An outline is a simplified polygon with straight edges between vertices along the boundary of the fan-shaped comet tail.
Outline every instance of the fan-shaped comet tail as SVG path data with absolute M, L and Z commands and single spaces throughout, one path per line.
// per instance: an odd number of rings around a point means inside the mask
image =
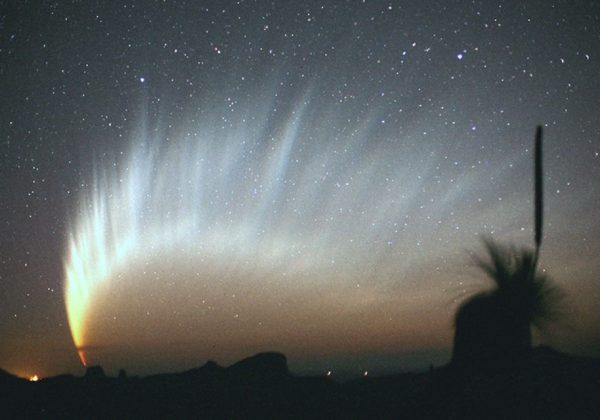
M 385 134 L 374 118 L 348 118 L 339 127 L 331 122 L 338 108 L 310 108 L 309 93 L 276 108 L 268 98 L 239 106 L 242 112 L 220 125 L 219 111 L 208 112 L 183 130 L 143 128 L 132 140 L 132 146 L 113 159 L 100 152 L 89 182 L 82 180 L 77 204 L 68 230 L 64 264 L 66 309 L 72 337 L 82 363 L 86 363 L 95 338 L 88 326 L 96 322 L 94 307 L 100 308 L 116 282 L 127 282 L 129 292 L 146 286 L 147 278 L 140 267 L 177 261 L 177 269 L 200 271 L 229 266 L 252 267 L 254 281 L 274 282 L 282 292 L 300 295 L 329 287 L 334 289 L 337 303 L 342 293 L 354 297 L 358 290 L 368 299 L 366 280 L 378 278 L 401 278 L 404 273 L 437 252 L 449 252 L 445 244 L 460 235 L 471 238 L 467 229 L 457 229 L 452 210 L 464 204 L 466 194 L 485 194 L 485 165 L 468 171 L 445 184 L 434 176 L 440 165 L 448 164 L 443 154 L 435 154 L 432 146 L 399 139 L 396 131 Z M 478 226 L 488 220 L 484 212 L 469 221 Z M 388 292 L 372 283 L 371 294 Z M 189 282 L 211 281 L 199 276 Z M 219 284 L 202 284 L 212 291 Z
M 236 174 L 245 168 L 241 165 L 250 151 L 247 133 L 237 132 L 223 138 L 183 139 L 174 146 L 166 146 L 159 140 L 144 138 L 133 145 L 125 162 L 103 162 L 109 171 L 94 174 L 94 181 L 81 192 L 79 206 L 69 233 L 64 265 L 65 283 L 64 290 L 67 315 L 73 340 L 82 363 L 86 366 L 86 349 L 89 345 L 87 327 L 93 302 L 100 289 L 109 287 L 115 272 L 142 260 L 147 262 L 156 252 L 177 250 L 180 254 L 201 248 L 213 253 L 260 253 L 263 259 L 284 251 L 281 242 L 272 236 L 265 238 L 261 231 L 261 223 L 266 223 L 265 214 L 273 209 L 280 193 L 281 184 L 296 136 L 297 125 L 302 113 L 301 106 L 280 133 L 282 140 L 271 145 L 265 158 L 253 163 L 255 172 L 252 180 L 237 179 Z M 219 194 L 218 190 L 224 190 L 227 196 Z

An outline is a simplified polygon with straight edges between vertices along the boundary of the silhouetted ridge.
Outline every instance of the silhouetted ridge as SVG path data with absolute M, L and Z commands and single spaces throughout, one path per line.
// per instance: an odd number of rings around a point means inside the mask
M 211 360 L 208 360 L 204 365 L 197 369 L 196 370 L 206 374 L 209 374 L 219 372 L 224 370 L 224 368 L 220 366 L 215 362 Z
M 100 366 L 90 367 L 83 378 L 65 375 L 30 383 L 0 370 L 0 418 L 78 418 L 93 419 L 122 418 L 133 419 L 164 418 L 336 418 L 501 419 L 598 419 L 600 411 L 600 360 L 564 354 L 549 347 L 531 348 L 529 362 L 514 366 L 509 364 L 494 372 L 479 372 L 466 376 L 452 366 L 445 366 L 421 373 L 409 373 L 367 378 L 340 384 L 323 375 L 316 377 L 301 377 L 289 373 L 285 356 L 278 353 L 261 353 L 224 368 L 211 361 L 200 367 L 179 373 L 167 373 L 140 378 L 121 375 L 121 379 L 106 377 Z M 12 383 L 2 383 L 3 378 Z
M 89 367 L 88 367 L 84 376 L 85 379 L 92 380 L 99 380 L 107 378 L 101 366 L 91 366 Z
M 13 384 L 26 382 L 25 380 L 9 373 L 2 369 L 0 369 L 0 384 L 3 385 L 11 385 Z
M 194 381 L 200 380 L 201 381 L 211 381 L 219 379 L 222 379 L 226 372 L 226 368 L 220 366 L 212 360 L 210 360 L 200 367 L 191 369 L 180 374 L 182 376 Z
M 43 378 L 40 380 L 45 384 L 47 384 L 53 386 L 63 386 L 66 384 L 72 383 L 75 381 L 77 381 L 81 378 L 76 378 L 74 375 L 70 374 L 62 374 L 53 377 Z
M 232 365 L 227 369 L 229 373 L 233 375 L 250 379 L 266 379 L 283 378 L 289 376 L 289 372 L 285 355 L 274 352 L 260 353 L 240 361 Z

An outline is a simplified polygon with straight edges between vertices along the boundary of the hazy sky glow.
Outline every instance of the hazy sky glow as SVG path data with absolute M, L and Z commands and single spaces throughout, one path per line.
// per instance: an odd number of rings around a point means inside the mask
M 344 136 L 328 124 L 336 115 L 309 115 L 310 95 L 305 95 L 276 122 L 266 113 L 230 122 L 228 126 L 207 131 L 215 123 L 209 119 L 183 131 L 187 134 L 166 142 L 162 130 L 144 130 L 133 136 L 132 147 L 119 159 L 102 159 L 81 199 L 69 239 L 66 269 L 66 304 L 76 345 L 91 348 L 104 331 L 113 343 L 116 332 L 126 342 L 129 334 L 174 339 L 196 335 L 211 346 L 231 347 L 231 337 L 237 337 L 242 350 L 245 341 L 277 345 L 277 338 L 300 340 L 319 330 L 312 344 L 332 346 L 340 337 L 339 315 L 364 317 L 345 326 L 343 334 L 366 335 L 365 325 L 380 324 L 376 336 L 388 324 L 395 330 L 403 309 L 399 286 L 414 294 L 414 287 L 401 280 L 421 265 L 433 262 L 424 249 L 443 251 L 453 239 L 463 238 L 460 225 L 450 214 L 462 195 L 454 179 L 425 182 L 438 159 L 434 150 L 407 146 L 393 140 L 373 141 L 370 127 L 344 127 L 350 134 Z M 461 176 L 463 185 L 475 182 L 478 171 L 471 167 L 471 173 Z M 96 314 L 115 313 L 107 326 Z M 218 325 L 220 335 L 206 342 Z M 137 307 L 124 310 L 133 299 Z M 142 317 L 138 322 L 131 322 L 131 317 Z M 87 328 L 89 322 L 98 329 Z
M 482 250 L 480 234 L 523 245 L 532 245 L 532 147 L 535 124 L 545 125 L 546 222 L 541 264 L 568 295 L 563 321 L 538 339 L 566 351 L 600 355 L 598 301 L 600 174 L 599 73 L 600 9 L 594 2 L 571 6 L 561 2 L 527 2 L 527 6 L 469 2 L 463 5 L 357 2 L 268 4 L 255 2 L 205 4 L 140 1 L 118 8 L 91 8 L 85 5 L 20 6 L 0 12 L 0 89 L 8 97 L 2 104 L 1 254 L 0 367 L 22 375 L 81 372 L 76 345 L 92 363 L 142 374 L 195 367 L 210 358 L 226 364 L 261 350 L 286 352 L 295 371 L 408 369 L 447 362 L 452 335 L 452 317 L 461 298 L 489 283 L 474 269 L 469 253 Z

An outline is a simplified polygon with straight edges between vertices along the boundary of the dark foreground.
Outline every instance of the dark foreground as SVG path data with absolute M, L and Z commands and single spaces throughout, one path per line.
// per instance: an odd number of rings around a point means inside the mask
M 480 419 L 485 418 L 508 419 L 600 419 L 600 360 L 570 357 L 546 347 L 534 349 L 531 359 L 518 368 L 502 369 L 492 373 L 467 374 L 448 366 L 426 373 L 393 375 L 338 384 L 325 377 L 297 377 L 289 374 L 285 357 L 276 353 L 263 353 L 224 368 L 210 362 L 199 368 L 176 374 L 156 375 L 144 378 L 106 378 L 100 368 L 89 368 L 85 377 L 61 376 L 32 383 L 0 371 L 0 418 L 104 418 L 108 419 L 161 418 L 353 418 Z

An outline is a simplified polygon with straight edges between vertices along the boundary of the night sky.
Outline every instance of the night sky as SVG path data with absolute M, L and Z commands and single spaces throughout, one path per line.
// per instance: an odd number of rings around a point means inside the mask
M 183 370 L 212 359 L 225 365 L 262 350 L 284 351 L 294 372 L 411 370 L 449 361 L 454 313 L 463 298 L 492 284 L 473 265 L 473 253 L 482 253 L 482 235 L 522 246 L 533 246 L 533 138 L 536 124 L 544 125 L 545 222 L 540 264 L 566 293 L 562 318 L 535 339 L 564 351 L 600 356 L 600 216 L 600 3 L 595 1 L 337 1 L 265 1 L 114 1 L 6 1 L 0 3 L 0 367 L 21 376 L 83 372 L 76 344 L 90 364 L 102 364 L 110 374 L 120 368 L 139 374 Z

